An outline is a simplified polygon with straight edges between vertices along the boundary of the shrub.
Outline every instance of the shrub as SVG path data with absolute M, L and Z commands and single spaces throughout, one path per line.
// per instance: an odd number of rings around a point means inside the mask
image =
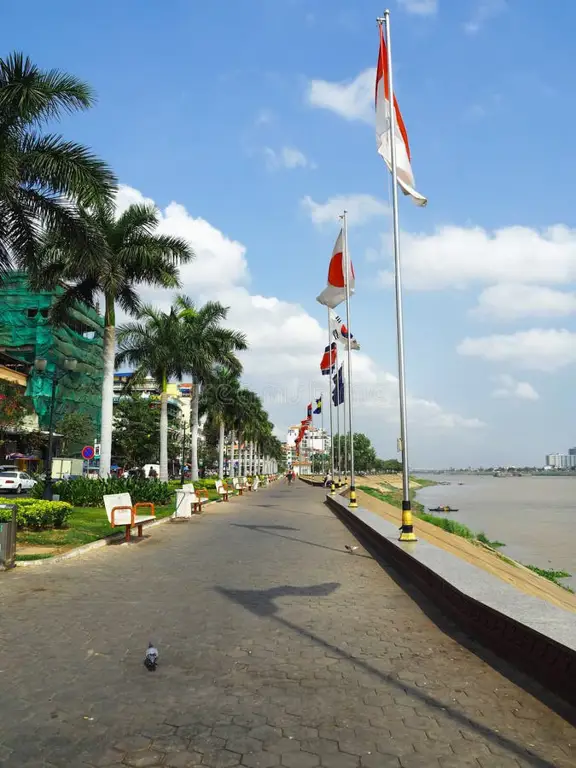
M 15 503 L 17 507 L 17 528 L 26 528 L 38 530 L 55 527 L 60 528 L 66 527 L 69 518 L 73 510 L 69 503 L 62 501 L 50 501 L 26 498 L 13 501 L 6 499 L 0 499 L 0 504 L 9 503 Z M 11 510 L 0 510 L 0 521 L 11 520 Z
M 55 482 L 53 487 L 54 493 L 59 495 L 61 500 L 68 502 L 74 506 L 89 507 L 103 506 L 103 495 L 129 492 L 133 503 L 142 502 L 150 502 L 161 505 L 169 503 L 173 491 L 170 488 L 168 484 L 157 480 L 134 478 L 122 478 L 92 479 L 85 476 L 68 480 L 60 480 Z M 34 487 L 33 494 L 37 499 L 43 496 L 44 484 L 39 482 Z

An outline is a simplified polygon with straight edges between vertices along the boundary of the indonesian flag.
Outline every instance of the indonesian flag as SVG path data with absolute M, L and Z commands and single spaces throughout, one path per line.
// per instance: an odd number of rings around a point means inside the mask
M 341 230 L 335 244 L 329 267 L 327 286 L 317 298 L 318 302 L 328 307 L 333 308 L 346 299 L 346 284 L 344 272 L 343 231 Z M 355 278 L 353 266 L 350 260 L 350 273 L 349 277 L 350 295 L 354 294 Z
M 377 150 L 384 160 L 390 171 L 392 170 L 390 135 L 390 95 L 389 91 L 387 51 L 384 39 L 383 28 L 380 24 L 380 45 L 377 69 L 375 101 L 376 105 L 376 132 Z M 394 97 L 395 123 L 395 139 L 397 174 L 398 183 L 405 195 L 409 195 L 417 205 L 424 207 L 427 203 L 427 199 L 416 191 L 414 178 L 411 166 L 411 156 L 407 132 L 395 94 Z

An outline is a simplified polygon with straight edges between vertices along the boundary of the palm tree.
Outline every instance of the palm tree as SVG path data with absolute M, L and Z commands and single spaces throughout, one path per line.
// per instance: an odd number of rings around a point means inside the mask
M 149 374 L 154 378 L 160 390 L 161 411 L 160 416 L 160 480 L 168 481 L 168 402 L 167 387 L 169 379 L 173 377 L 181 380 L 184 370 L 182 363 L 184 359 L 184 343 L 183 326 L 177 310 L 174 305 L 167 314 L 151 306 L 145 305 L 140 308 L 136 317 L 136 321 L 120 326 L 117 333 L 119 349 L 117 359 L 118 365 L 125 362 L 136 366 L 133 377 L 136 382 Z
M 41 233 L 46 230 L 57 234 L 63 240 L 79 249 L 86 247 L 90 237 L 76 204 L 88 206 L 110 202 L 117 182 L 110 168 L 82 145 L 65 140 L 57 133 L 41 133 L 42 126 L 66 113 L 88 109 L 94 102 L 94 95 L 88 85 L 72 76 L 55 70 L 41 70 L 21 53 L 14 53 L 0 60 L 0 274 L 11 268 L 29 268 L 36 261 Z
M 222 366 L 216 366 L 205 384 L 201 395 L 200 406 L 200 413 L 208 415 L 218 427 L 219 432 L 218 445 L 218 475 L 221 480 L 224 476 L 224 448 L 226 427 L 233 423 L 238 403 L 238 397 L 240 390 L 240 384 L 237 374 L 229 369 Z M 230 460 L 233 462 L 233 455 Z
M 112 209 L 100 205 L 94 206 L 90 212 L 84 211 L 82 216 L 93 234 L 91 247 L 80 252 L 58 237 L 46 237 L 39 265 L 31 271 L 31 281 L 34 286 L 47 288 L 54 284 L 65 284 L 66 291 L 53 308 L 57 318 L 74 302 L 81 301 L 93 306 L 102 294 L 104 299 L 104 374 L 102 388 L 100 476 L 109 476 L 111 460 L 113 410 L 113 386 L 115 351 L 115 316 L 117 304 L 125 312 L 138 316 L 141 306 L 136 289 L 141 284 L 170 288 L 179 287 L 178 265 L 189 262 L 195 255 L 185 239 L 156 233 L 159 217 L 156 206 L 148 204 L 132 204 L 117 219 Z
M 183 296 L 176 298 L 176 306 L 180 316 L 184 320 L 186 340 L 186 359 L 185 368 L 193 378 L 193 387 L 191 409 L 191 470 L 192 480 L 198 480 L 198 448 L 199 402 L 202 385 L 209 380 L 215 365 L 220 365 L 239 376 L 243 368 L 235 352 L 247 349 L 246 337 L 243 333 L 223 327 L 220 323 L 226 319 L 229 309 L 218 302 L 207 302 L 202 308 L 197 308 L 191 300 Z

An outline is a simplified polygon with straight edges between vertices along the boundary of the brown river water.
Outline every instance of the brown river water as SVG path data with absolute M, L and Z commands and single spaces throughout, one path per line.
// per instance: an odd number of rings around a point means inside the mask
M 565 570 L 573 576 L 564 582 L 576 590 L 576 477 L 502 477 L 466 475 L 421 475 L 437 482 L 450 482 L 447 486 L 439 485 L 424 488 L 417 493 L 417 499 L 426 507 L 449 505 L 460 510 L 448 515 L 477 532 L 483 531 L 489 539 L 505 542 L 506 546 L 499 551 L 525 564 L 532 564 L 544 569 Z

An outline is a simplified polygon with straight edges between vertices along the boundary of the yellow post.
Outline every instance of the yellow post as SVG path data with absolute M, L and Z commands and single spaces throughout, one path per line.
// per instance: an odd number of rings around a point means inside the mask
M 399 540 L 402 541 L 417 541 L 417 538 L 413 530 L 413 520 L 411 508 L 411 501 L 402 501 L 402 522 Z
M 333 496 L 335 495 L 335 484 L 333 479 L 332 478 L 331 485 L 330 495 Z
M 355 487 L 351 485 L 350 489 L 349 502 L 349 508 L 357 508 L 358 506 Z

